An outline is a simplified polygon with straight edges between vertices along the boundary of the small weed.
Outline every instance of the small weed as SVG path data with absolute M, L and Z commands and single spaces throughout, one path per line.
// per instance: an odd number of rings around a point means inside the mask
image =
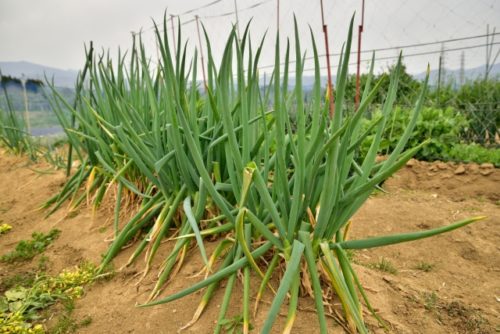
M 487 203 L 488 201 L 488 199 L 484 196 L 477 196 L 476 199 L 479 203 Z
M 45 272 L 47 270 L 49 259 L 47 256 L 43 255 L 42 255 L 39 260 L 38 263 L 38 271 L 41 272 Z
M 67 218 L 73 218 L 77 216 L 78 216 L 79 212 L 80 214 L 79 210 L 75 210 L 77 209 L 73 210 L 72 210 L 67 213 Z
M 220 323 L 224 330 L 224 333 L 233 334 L 239 334 L 243 333 L 243 317 L 242 315 L 238 315 L 234 317 L 229 319 L 223 319 Z M 253 329 L 253 327 L 250 323 L 250 329 Z
M 45 251 L 48 245 L 56 239 L 60 234 L 60 230 L 54 229 L 47 234 L 41 233 L 36 232 L 32 234 L 32 240 L 23 240 L 19 242 L 16 246 L 14 251 L 5 254 L 0 257 L 0 262 L 14 263 L 18 261 L 27 261 L 31 259 L 35 256 Z
M 350 262 L 351 261 L 355 261 L 355 258 L 356 254 L 355 250 L 351 249 L 346 249 L 345 252 L 346 255 Z
M 80 327 L 85 327 L 89 326 L 92 322 L 92 318 L 89 316 L 87 316 L 81 320 L 79 324 Z
M 54 147 L 54 145 L 50 145 L 48 150 L 47 151 L 44 155 L 45 160 L 53 166 L 56 170 L 65 168 L 66 166 L 65 160 L 63 156 L 57 151 L 57 147 Z
M 63 334 L 76 333 L 78 329 L 84 327 L 89 326 L 92 322 L 92 318 L 89 316 L 86 317 L 79 322 L 78 322 L 73 318 L 71 316 L 71 311 L 59 318 L 57 322 L 48 332 L 48 334 Z
M 35 273 L 30 272 L 26 272 L 28 273 L 16 274 L 14 276 L 6 277 L 0 284 L 0 291 L 4 291 L 17 287 L 27 287 L 33 284 L 35 280 L 36 276 Z
M 48 333 L 53 334 L 60 334 L 75 333 L 78 328 L 78 324 L 77 323 L 71 316 L 72 315 L 64 315 L 59 318 L 57 322 L 51 329 Z
M 39 325 L 32 327 L 30 322 L 40 318 L 38 312 L 57 302 L 62 302 L 65 312 L 65 314 L 56 325 L 56 329 L 54 333 L 70 333 L 78 328 L 78 325 L 74 326 L 69 316 L 74 309 L 74 300 L 82 296 L 83 292 L 83 286 L 93 281 L 96 273 L 96 267 L 91 264 L 87 263 L 78 267 L 74 270 L 63 270 L 58 276 L 38 276 L 29 287 L 18 287 L 7 290 L 3 296 L 0 296 L 0 333 L 25 333 L 27 334 L 44 333 L 44 329 Z M 24 327 L 27 331 L 18 331 Z
M 424 306 L 426 310 L 433 311 L 436 307 L 436 305 L 438 301 L 438 297 L 436 293 L 434 292 L 430 293 L 426 292 L 428 293 L 424 293 Z
M 407 296 L 406 296 L 410 301 L 416 304 L 420 304 L 420 300 L 419 299 L 416 295 L 410 294 Z
M 457 318 L 461 320 L 461 324 L 467 333 L 480 333 L 487 332 L 482 330 L 489 325 L 488 321 L 484 318 L 482 314 L 477 310 L 469 308 L 456 301 L 451 301 L 453 302 L 448 303 L 444 308 L 449 316 L 453 318 Z
M 422 295 L 423 306 L 436 317 L 440 324 L 444 324 L 448 326 L 454 326 L 457 333 L 493 333 L 492 329 L 493 329 L 488 320 L 484 318 L 479 309 L 470 308 L 458 301 L 453 301 L 448 303 L 440 300 L 436 292 L 424 292 Z
M 433 270 L 435 266 L 434 264 L 423 261 L 420 261 L 415 267 L 415 269 L 426 272 L 429 272 Z
M 373 197 L 378 197 L 383 196 L 387 194 L 387 192 L 381 188 L 378 188 L 374 190 L 370 196 Z
M 399 272 L 389 260 L 385 258 L 381 258 L 379 262 L 370 264 L 369 263 L 368 267 L 372 268 L 385 272 L 396 275 Z
M 75 304 L 74 299 L 70 298 L 66 298 L 62 300 L 62 304 L 64 307 L 67 313 L 72 313 L 75 308 Z
M 475 206 L 468 206 L 470 207 L 466 207 L 462 210 L 467 211 L 472 213 L 473 212 L 477 212 L 481 211 L 481 209 Z
M 0 235 L 5 234 L 11 230 L 12 228 L 12 226 L 8 224 L 4 223 L 0 225 Z

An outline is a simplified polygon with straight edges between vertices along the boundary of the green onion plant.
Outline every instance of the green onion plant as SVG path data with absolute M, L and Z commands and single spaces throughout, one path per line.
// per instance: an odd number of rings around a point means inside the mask
M 162 261 L 156 285 L 142 308 L 169 302 L 203 289 L 202 299 L 189 326 L 199 318 L 221 284 L 225 280 L 225 290 L 215 331 L 221 333 L 237 279 L 242 276 L 243 296 L 243 332 L 248 333 L 253 312 L 257 312 L 263 294 L 267 291 L 274 296 L 261 332 L 270 333 L 285 300 L 289 303 L 284 333 L 290 332 L 295 319 L 304 276 L 310 279 L 320 333 L 328 333 L 322 286 L 326 283 L 334 290 L 342 305 L 347 325 L 352 331 L 367 333 L 362 310 L 364 304 L 376 317 L 346 251 L 383 246 L 428 237 L 464 226 L 482 218 L 476 217 L 432 230 L 354 240 L 348 239 L 348 231 L 354 215 L 378 185 L 402 167 L 426 142 L 406 149 L 427 92 L 428 75 L 403 133 L 392 151 L 381 161 L 376 159 L 384 131 L 391 118 L 401 67 L 401 58 L 390 76 L 373 83 L 373 60 L 359 107 L 355 110 L 346 108 L 345 93 L 350 59 L 353 21 L 338 66 L 334 117 L 330 119 L 328 102 L 323 99 L 319 58 L 314 37 L 311 33 L 315 81 L 310 101 L 305 102 L 302 80 L 305 56 L 295 20 L 295 36 L 282 47 L 280 36 L 276 36 L 274 69 L 270 85 L 264 88 L 260 86 L 259 64 L 264 38 L 256 45 L 252 43 L 248 25 L 240 41 L 234 29 L 229 33 L 220 64 L 215 64 L 209 38 L 205 32 L 207 53 L 207 80 L 205 88 L 199 85 L 197 50 L 190 53 L 179 28 L 175 54 L 167 39 L 166 17 L 162 28 L 156 27 L 156 39 L 160 56 L 157 65 L 147 55 L 140 35 L 134 37 L 130 54 L 119 53 L 116 63 L 108 55 L 88 56 L 85 70 L 88 89 L 82 89 L 77 104 L 71 106 L 54 90 L 53 105 L 80 162 L 62 190 L 44 205 L 52 212 L 68 200 L 74 208 L 87 200 L 97 206 L 108 193 L 115 196 L 114 238 L 101 264 L 102 272 L 124 246 L 137 239 L 136 248 L 126 266 L 143 256 L 147 259 L 144 275 L 148 273 L 162 241 L 169 236 L 174 242 L 173 250 Z M 160 298 L 164 286 L 179 270 L 188 251 L 198 252 L 205 265 L 205 279 L 185 289 Z M 368 129 L 360 126 L 384 79 L 391 82 L 379 117 L 371 120 Z M 131 200 L 139 206 L 129 221 L 122 221 L 120 213 Z M 365 138 L 373 133 L 373 142 L 365 155 L 360 157 L 359 150 Z M 207 237 L 219 241 L 210 254 L 204 244 Z M 61 111 L 68 108 L 75 123 Z M 251 307 L 252 291 L 257 291 L 255 304 Z M 292 74 L 295 78 L 294 89 L 289 88 Z

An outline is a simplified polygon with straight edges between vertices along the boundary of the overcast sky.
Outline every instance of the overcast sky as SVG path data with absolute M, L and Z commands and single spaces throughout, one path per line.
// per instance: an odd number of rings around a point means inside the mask
M 198 8 L 191 12 L 180 16 L 182 22 L 188 22 L 197 14 L 205 25 L 211 40 L 213 52 L 217 55 L 221 53 L 229 30 L 236 21 L 235 14 L 221 15 L 234 12 L 235 0 L 173 0 L 169 1 L 149 0 L 145 1 L 129 0 L 0 0 L 0 61 L 27 61 L 64 69 L 81 69 L 84 58 L 84 43 L 92 40 L 98 49 L 110 50 L 113 54 L 118 48 L 129 49 L 132 31 L 144 30 L 143 38 L 154 56 L 154 45 L 151 18 L 161 21 L 165 8 L 169 14 L 180 14 Z M 365 20 L 362 49 L 392 48 L 411 44 L 432 42 L 486 34 L 486 25 L 490 24 L 490 33 L 496 25 L 500 32 L 500 0 L 426 0 L 418 1 L 382 0 L 374 1 L 366 0 Z M 276 28 L 276 0 L 236 0 L 239 12 L 240 29 L 252 18 L 251 32 L 255 43 L 268 30 L 267 42 L 260 65 L 264 66 L 273 62 L 273 45 Z M 319 0 L 280 0 L 280 34 L 292 37 L 293 29 L 293 13 L 297 15 L 300 27 L 303 47 L 310 48 L 308 25 L 310 25 L 316 38 L 320 53 L 324 52 Z M 324 0 L 324 10 L 329 30 L 332 53 L 339 53 L 342 43 L 346 38 L 348 23 L 352 14 L 361 10 L 361 1 Z M 485 64 L 485 46 L 486 41 L 484 37 L 464 41 L 444 43 L 444 49 L 472 48 L 465 50 L 465 66 L 469 68 Z M 405 61 L 411 73 L 424 72 L 427 62 L 437 68 L 439 54 L 409 56 L 413 54 L 440 51 L 441 43 L 422 47 L 407 48 L 402 51 L 408 55 Z M 183 34 L 190 42 L 193 47 L 197 47 L 196 23 L 183 24 Z M 461 50 L 445 52 L 445 63 L 448 68 L 459 68 Z M 397 55 L 398 49 L 377 52 L 378 59 Z M 377 67 L 382 68 L 393 62 L 392 58 L 378 61 Z M 500 34 L 494 38 L 496 43 L 500 43 Z M 359 24 L 360 15 L 356 16 L 356 24 Z M 498 50 L 500 45 L 494 45 L 494 51 Z M 362 58 L 366 59 L 370 55 L 364 54 Z M 332 58 L 334 64 L 339 58 Z

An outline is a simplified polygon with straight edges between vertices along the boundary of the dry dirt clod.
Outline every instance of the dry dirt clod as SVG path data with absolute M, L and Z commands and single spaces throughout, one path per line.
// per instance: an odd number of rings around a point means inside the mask
M 407 167 L 411 167 L 415 166 L 416 162 L 416 160 L 414 159 L 410 159 L 406 164 Z
M 455 175 L 460 175 L 465 174 L 466 170 L 464 166 L 461 165 L 457 167 L 454 172 Z
M 443 162 L 439 162 L 435 165 L 439 168 L 437 169 L 444 170 L 448 169 L 448 164 L 447 164 Z
M 477 173 L 478 172 L 480 168 L 478 164 L 469 164 L 468 168 L 470 172 L 475 173 Z
M 481 175 L 486 176 L 487 176 L 493 173 L 494 170 L 492 169 L 481 169 L 480 172 Z
M 383 276 L 382 278 L 385 282 L 389 283 L 393 283 L 394 280 L 390 277 L 388 276 Z
M 494 169 L 494 165 L 491 163 L 483 163 L 480 165 L 480 169 Z

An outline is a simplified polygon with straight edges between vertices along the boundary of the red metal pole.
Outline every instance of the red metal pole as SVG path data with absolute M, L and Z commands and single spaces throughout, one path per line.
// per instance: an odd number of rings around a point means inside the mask
M 334 113 L 334 100 L 332 80 L 331 76 L 330 57 L 329 48 L 328 33 L 327 26 L 324 19 L 323 0 L 320 0 L 321 6 L 322 25 L 325 41 L 326 56 L 327 68 L 328 81 L 327 86 L 328 84 L 329 105 L 330 113 L 330 117 L 333 117 Z
M 357 110 L 359 106 L 360 98 L 360 73 L 361 51 L 361 41 L 364 23 L 364 6 L 365 2 L 366 1 L 362 0 L 362 10 L 361 25 L 358 26 L 358 40 L 357 61 L 357 66 L 356 83 L 355 104 L 355 110 Z

